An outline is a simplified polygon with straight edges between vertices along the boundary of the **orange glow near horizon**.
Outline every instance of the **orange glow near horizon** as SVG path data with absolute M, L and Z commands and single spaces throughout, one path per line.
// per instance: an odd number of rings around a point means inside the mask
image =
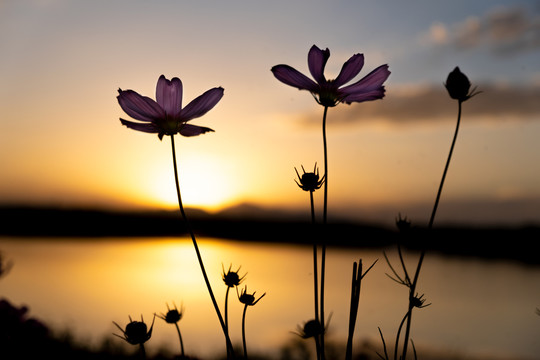
M 521 221 L 539 221 L 534 208 L 540 198 L 537 163 L 539 127 L 538 110 L 508 86 L 506 92 L 488 84 L 522 83 L 521 89 L 535 96 L 538 87 L 532 80 L 539 74 L 537 65 L 524 66 L 519 70 L 502 62 L 490 62 L 505 71 L 484 71 L 485 61 L 493 61 L 492 55 L 480 56 L 470 63 L 451 55 L 443 63 L 423 64 L 427 50 L 411 45 L 410 59 L 365 29 L 346 30 L 360 37 L 350 41 L 324 27 L 305 14 L 309 38 L 283 36 L 298 28 L 298 16 L 291 16 L 282 32 L 273 31 L 275 23 L 257 20 L 260 7 L 245 17 L 242 9 L 229 6 L 223 8 L 245 28 L 233 27 L 220 11 L 210 16 L 200 4 L 172 4 L 156 8 L 107 4 L 108 11 L 98 11 L 93 3 L 52 2 L 48 9 L 12 2 L 2 14 L 5 37 L 6 56 L 2 58 L 0 169 L 0 202 L 122 208 L 178 208 L 169 140 L 127 129 L 118 122 L 120 117 L 128 118 L 116 100 L 117 88 L 131 89 L 154 99 L 158 76 L 179 77 L 183 83 L 183 106 L 210 88 L 221 85 L 225 90 L 223 99 L 203 117 L 193 119 L 193 124 L 210 127 L 216 132 L 187 139 L 178 136 L 177 151 L 182 200 L 186 207 L 198 207 L 211 212 L 236 204 L 247 202 L 266 207 L 283 208 L 309 207 L 309 197 L 294 184 L 294 167 L 310 169 L 316 161 L 322 174 L 324 162 L 320 127 L 323 110 L 306 91 L 301 91 L 277 81 L 269 69 L 283 62 L 309 76 L 307 53 L 313 42 L 332 51 L 325 74 L 335 77 L 352 53 L 363 52 L 367 63 L 358 77 L 387 62 L 392 73 L 386 84 L 387 94 L 383 100 L 349 105 L 340 105 L 328 111 L 329 205 L 332 212 L 346 207 L 361 217 L 379 207 L 393 213 L 433 202 L 454 130 L 456 103 L 447 96 L 443 83 L 452 67 L 459 64 L 482 94 L 464 104 L 464 117 L 443 194 L 442 212 L 449 201 L 491 203 L 501 200 L 521 203 L 519 213 L 513 208 L 501 209 L 495 221 L 521 216 Z M 505 111 L 494 110 L 489 102 L 514 94 Z M 182 40 L 182 46 L 169 46 L 194 25 L 204 30 Z M 78 18 L 88 10 L 103 15 L 105 22 L 98 27 L 91 17 Z M 126 37 L 122 30 L 141 25 L 149 26 L 136 37 Z M 345 25 L 342 16 L 353 12 L 335 7 L 337 23 Z M 418 35 L 416 28 L 402 38 L 413 44 Z M 245 32 L 255 24 L 269 27 L 260 32 Z M 134 57 L 128 52 L 136 48 L 146 50 Z M 156 28 L 148 16 L 166 27 Z M 314 194 L 320 210 L 321 193 Z M 425 20 L 424 30 L 430 30 L 430 20 Z M 460 211 L 448 216 L 464 218 Z M 64 11 L 70 16 L 56 17 Z M 277 7 L 268 5 L 271 14 Z M 178 22 L 175 14 L 186 20 Z
M 217 158 L 213 158 L 203 155 L 193 156 L 183 160 L 181 169 L 179 169 L 179 176 L 180 188 L 183 204 L 187 206 L 192 206 L 199 207 L 210 210 L 215 210 L 230 202 L 234 201 L 234 197 L 240 191 L 236 187 L 233 177 Z M 151 186 L 148 191 L 156 202 L 168 208 L 178 206 L 178 201 L 174 179 L 174 175 L 171 164 L 166 167 L 161 166 L 160 168 L 148 173 L 148 178 L 146 182 Z

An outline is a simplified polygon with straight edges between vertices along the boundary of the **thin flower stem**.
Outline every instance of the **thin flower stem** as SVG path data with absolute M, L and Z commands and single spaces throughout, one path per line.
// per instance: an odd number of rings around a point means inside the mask
M 146 352 L 145 348 L 144 343 L 140 343 L 139 347 L 140 349 L 140 354 L 142 359 L 146 359 Z
M 409 310 L 406 316 L 407 316 L 407 320 L 405 334 L 404 338 L 403 345 L 402 359 L 406 359 L 406 356 L 408 348 L 408 343 L 410 334 L 410 330 L 412 319 L 412 312 L 413 308 L 412 305 L 409 305 Z M 401 329 L 401 324 L 400 327 Z
M 413 350 L 414 355 L 414 359 L 416 360 L 418 359 L 417 355 L 416 348 L 412 339 L 411 338 L 411 343 Z
M 319 323 L 319 315 L 318 292 L 318 272 L 317 249 L 317 244 L 318 243 L 314 242 L 313 247 L 313 261 L 314 283 L 314 304 L 315 320 Z M 315 226 L 315 213 L 314 206 L 313 191 L 310 191 L 310 205 L 311 211 L 312 225 Z M 319 343 L 317 340 L 316 345 L 317 360 L 320 360 L 320 352 Z
M 394 360 L 398 360 L 397 355 L 399 340 L 401 332 L 402 329 L 404 324 L 407 319 L 410 319 L 411 311 L 411 309 L 409 309 L 400 323 L 396 337 L 396 342 L 394 350 Z M 406 359 L 402 357 L 401 359 L 403 360 Z
M 248 306 L 249 305 L 245 304 L 243 312 L 242 321 L 242 337 L 243 343 L 244 359 L 246 359 L 248 358 L 247 353 L 246 338 L 245 333 L 245 322 L 246 314 Z
M 314 338 L 316 349 L 320 349 L 321 347 L 321 338 L 318 336 L 314 336 Z M 317 356 L 319 359 L 319 355 L 320 355 L 318 352 Z
M 180 345 L 181 351 L 181 353 L 182 359 L 185 355 L 183 341 L 178 323 L 175 323 L 175 324 L 179 338 Z
M 462 101 L 458 99 L 458 112 L 456 126 L 450 149 L 441 180 L 432 212 L 428 226 L 428 230 L 432 229 L 442 190 L 453 152 L 458 134 L 461 120 L 462 106 Z M 414 278 L 410 287 L 410 293 L 409 298 L 411 303 L 414 297 L 420 271 L 426 251 L 423 248 L 418 263 Z M 406 360 L 406 356 L 412 316 L 412 305 L 410 304 L 409 309 L 403 346 L 402 360 Z
M 324 192 L 323 223 L 327 223 L 327 209 L 328 187 L 328 164 L 327 147 L 326 124 L 328 108 L 326 105 L 324 109 L 322 125 L 323 147 L 324 157 L 324 169 L 325 183 Z
M 324 189 L 323 218 L 323 223 L 325 227 L 324 231 L 326 236 L 327 228 L 326 226 L 327 222 L 328 194 L 328 160 L 327 145 L 326 126 L 328 106 L 325 106 L 324 109 L 322 125 L 323 146 L 324 158 L 324 174 L 325 178 Z M 323 237 L 322 243 L 321 260 L 321 272 L 320 301 L 320 317 L 321 325 L 324 329 L 325 316 L 324 315 L 324 301 L 325 279 L 326 248 L 326 241 Z M 325 349 L 324 339 L 325 331 L 323 331 L 321 335 L 320 347 L 321 349 L 321 359 L 324 360 L 325 356 Z
M 231 341 L 229 337 L 228 332 L 211 287 L 204 265 L 194 233 L 186 216 L 182 201 L 181 196 L 177 166 L 174 135 L 171 135 L 172 154 L 176 188 L 180 212 L 184 220 L 190 234 L 195 250 L 201 269 L 205 282 L 223 331 L 226 339 L 227 350 L 227 354 L 234 358 L 234 352 Z
M 378 330 L 383 344 L 383 348 L 385 356 L 384 357 L 379 354 L 380 357 L 385 360 L 389 360 L 386 343 L 384 337 L 380 328 L 379 326 Z
M 412 302 L 414 298 L 415 291 L 420 271 L 423 261 L 425 253 L 425 250 L 422 250 L 417 267 L 414 279 L 410 287 L 409 294 L 409 310 L 407 314 L 407 320 L 404 339 L 403 348 L 402 359 L 406 359 L 406 355 L 408 346 L 408 341 L 410 334 L 410 330 L 412 319 L 412 313 L 413 307 Z
M 445 179 L 454 148 L 458 133 L 461 117 L 462 101 L 458 101 L 458 114 L 456 127 L 454 135 L 449 153 L 440 184 L 432 212 L 429 223 L 428 228 L 431 229 L 433 225 L 434 220 L 437 209 Z
M 225 326 L 228 332 L 229 327 L 228 324 L 228 299 L 230 287 L 228 285 L 227 288 L 225 297 L 225 301 L 224 316 Z
M 398 242 L 398 245 L 397 245 L 400 262 L 402 266 L 404 273 L 404 278 L 405 284 L 411 284 L 411 280 L 408 274 L 406 266 L 404 260 L 402 252 L 401 246 Z
M 310 202 L 311 214 L 312 224 L 315 224 L 315 215 L 314 204 L 313 191 L 310 191 Z

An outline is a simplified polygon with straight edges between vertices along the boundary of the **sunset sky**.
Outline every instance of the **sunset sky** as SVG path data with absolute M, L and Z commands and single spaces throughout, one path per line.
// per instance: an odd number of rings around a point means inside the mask
M 128 119 L 116 101 L 117 89 L 131 89 L 154 99 L 158 76 L 179 77 L 184 84 L 184 105 L 213 86 L 223 86 L 226 94 L 212 111 L 191 123 L 212 128 L 215 132 L 192 138 L 176 137 L 182 195 L 187 206 L 198 206 L 210 211 L 245 202 L 274 208 L 307 209 L 310 197 L 296 186 L 294 168 L 323 166 L 321 126 L 322 109 L 308 92 L 297 90 L 276 80 L 269 69 L 276 64 L 288 64 L 308 75 L 307 52 L 313 44 L 331 51 L 325 74 L 333 79 L 345 61 L 355 53 L 364 53 L 366 63 L 358 79 L 382 64 L 388 64 L 391 71 L 384 100 L 336 106 L 328 112 L 329 184 L 329 214 L 391 223 L 399 212 L 422 224 L 428 220 L 455 127 L 457 102 L 450 99 L 443 85 L 449 72 L 457 65 L 482 93 L 464 103 L 462 124 L 439 208 L 440 221 L 519 224 L 540 221 L 540 1 L 430 1 L 291 0 L 257 1 L 127 1 L 9 0 L 0 2 L 0 203 L 10 204 L 82 205 L 128 209 L 174 208 L 176 201 L 169 138 L 134 131 L 120 125 L 119 117 Z M 322 202 L 322 190 L 315 194 L 318 208 Z

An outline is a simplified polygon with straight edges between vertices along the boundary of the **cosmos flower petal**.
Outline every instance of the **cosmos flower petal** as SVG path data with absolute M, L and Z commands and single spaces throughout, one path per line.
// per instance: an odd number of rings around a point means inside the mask
M 271 70 L 276 78 L 280 81 L 286 84 L 297 88 L 301 90 L 307 90 L 313 92 L 317 92 L 319 88 L 318 84 L 311 79 L 306 76 L 288 65 L 275 65 Z
M 122 119 L 120 119 L 121 123 L 129 128 L 139 131 L 150 133 L 157 133 L 160 131 L 151 123 L 138 123 Z
M 380 66 L 367 75 L 363 78 L 357 82 L 351 85 L 344 87 L 340 89 L 341 94 L 347 95 L 353 95 L 357 92 L 359 94 L 383 88 L 382 85 L 386 80 L 390 74 L 387 64 Z
M 382 99 L 385 95 L 385 87 L 382 85 L 391 73 L 388 69 L 388 65 L 381 65 L 363 78 L 357 82 L 349 86 L 339 89 L 341 98 L 341 101 L 347 103 L 368 101 Z
M 123 91 L 119 89 L 117 99 L 122 109 L 131 117 L 137 120 L 151 122 L 155 119 L 165 116 L 165 111 L 161 108 L 159 104 L 150 98 L 141 95 L 134 91 L 130 90 Z
M 361 102 L 382 99 L 385 94 L 385 88 L 386 87 L 382 86 L 378 88 L 373 90 L 361 92 L 357 92 L 350 95 L 344 96 L 341 101 L 349 104 L 353 102 Z
M 180 115 L 181 121 L 185 122 L 203 115 L 214 107 L 222 98 L 225 90 L 221 87 L 217 87 L 209 90 L 193 100 L 182 110 Z
M 330 52 L 328 48 L 324 50 L 319 49 L 316 45 L 313 45 L 310 50 L 308 54 L 308 66 L 311 74 L 315 80 L 319 84 L 325 84 L 326 80 L 324 73 L 325 66 L 330 55 Z
M 156 89 L 156 98 L 157 102 L 165 111 L 169 115 L 173 117 L 177 117 L 180 112 L 182 104 L 182 98 L 183 88 L 182 83 L 180 79 L 175 77 L 170 80 L 166 79 L 164 75 L 161 75 L 158 81 Z
M 183 136 L 190 137 L 195 136 L 206 133 L 207 132 L 213 132 L 214 130 L 207 127 L 205 127 L 194 125 L 188 124 L 184 124 L 180 130 L 179 133 Z
M 339 87 L 347 83 L 357 76 L 363 67 L 364 63 L 364 58 L 363 54 L 355 54 L 348 60 L 344 64 L 338 76 L 334 81 L 334 86 Z

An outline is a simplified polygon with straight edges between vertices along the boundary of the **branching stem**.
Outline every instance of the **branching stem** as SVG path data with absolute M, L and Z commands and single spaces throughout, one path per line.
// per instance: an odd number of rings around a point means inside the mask
M 428 230 L 432 229 L 441 194 L 455 145 L 459 130 L 462 110 L 462 101 L 458 99 L 458 113 L 456 127 L 447 159 L 438 190 L 428 226 Z M 415 295 L 416 288 L 421 268 L 425 254 L 425 249 L 422 249 L 414 277 L 410 287 L 409 301 L 412 302 Z M 410 329 L 412 318 L 412 311 L 413 307 L 410 303 L 408 314 L 404 340 L 403 345 L 402 359 L 406 360 L 408 341 L 410 334 Z

